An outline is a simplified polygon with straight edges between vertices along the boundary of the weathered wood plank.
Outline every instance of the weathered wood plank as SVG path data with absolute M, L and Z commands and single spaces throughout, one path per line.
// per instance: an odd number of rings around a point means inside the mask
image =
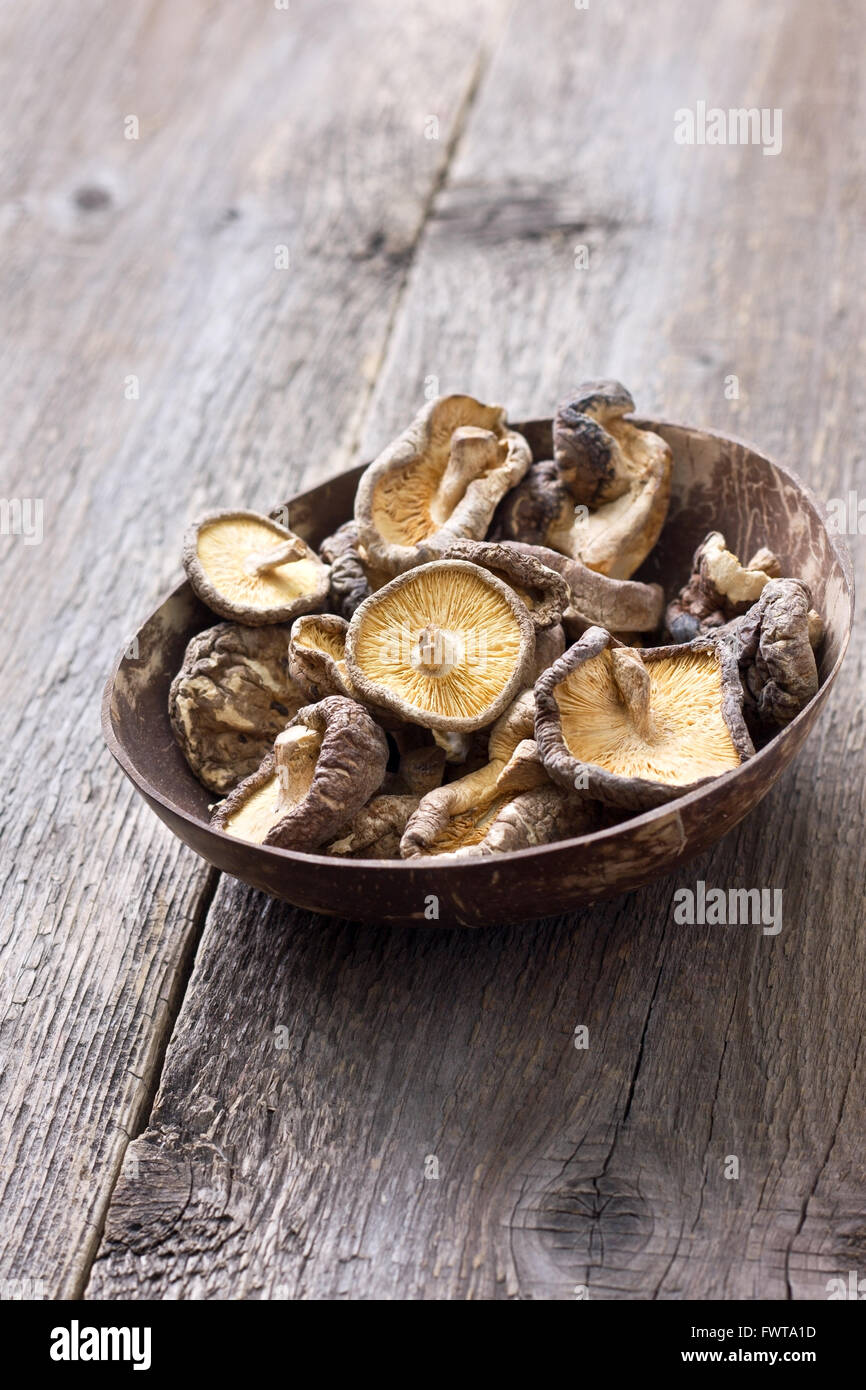
M 752 819 L 694 867 L 694 882 L 783 889 L 784 929 L 686 927 L 673 922 L 671 881 L 587 915 L 482 933 L 390 931 L 308 919 L 227 882 L 219 886 L 147 1131 L 131 1148 L 139 1174 L 120 1180 L 88 1292 L 94 1297 L 540 1297 L 661 1298 L 825 1296 L 827 1278 L 863 1265 L 864 1170 L 857 1130 L 863 1111 L 862 730 L 863 649 L 855 649 L 829 716 L 801 762 Z M 862 485 L 864 347 L 851 306 L 862 299 L 865 258 L 863 156 L 852 136 L 864 116 L 854 57 L 862 36 L 851 8 L 775 3 L 757 15 L 742 3 L 541 7 L 525 0 L 487 76 L 422 243 L 362 434 L 367 454 L 414 410 L 426 380 L 507 401 L 516 417 L 542 413 L 580 377 L 613 373 L 634 386 L 641 408 L 749 434 L 808 474 L 825 497 Z M 682 148 L 673 142 L 673 111 L 696 103 L 783 108 L 784 153 L 766 158 L 758 148 Z M 575 268 L 575 246 L 589 246 L 589 269 Z M 573 1047 L 576 1025 L 589 1027 L 589 1048 Z M 729 375 L 739 377 L 739 400 L 724 395 Z M 739 1178 L 724 1177 L 729 1155 L 739 1158 Z
M 482 59 L 485 25 L 498 13 L 498 0 L 464 14 L 456 3 L 402 5 L 399 26 L 385 0 L 327 5 L 294 0 L 290 8 L 135 0 L 110 16 L 91 0 L 73 7 L 7 7 L 0 18 L 2 308 L 3 495 L 44 506 L 44 544 L 0 537 L 4 603 L 0 695 L 4 713 L 2 827 L 2 1192 L 0 1280 L 42 1280 L 46 1296 L 75 1294 L 87 1270 L 127 1140 L 147 1117 L 161 1055 L 214 881 L 207 868 L 177 845 L 126 786 L 102 747 L 98 719 L 100 688 L 114 652 L 177 572 L 182 529 L 194 510 L 224 502 L 268 506 L 350 458 L 410 255 Z M 429 113 L 439 117 L 439 140 L 424 138 Z

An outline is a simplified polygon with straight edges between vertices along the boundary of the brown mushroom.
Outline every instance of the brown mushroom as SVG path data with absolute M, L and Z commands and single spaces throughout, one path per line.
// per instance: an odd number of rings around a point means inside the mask
M 497 575 L 521 597 L 529 610 L 536 632 L 559 624 L 568 605 L 569 595 L 567 584 L 559 572 L 545 564 L 534 551 L 502 543 L 464 539 L 452 543 L 442 554 L 441 559 L 463 559 Z
M 345 638 L 349 623 L 335 614 L 303 615 L 296 619 L 291 628 L 288 650 L 288 666 L 292 677 L 305 692 L 307 699 L 313 701 L 335 694 L 351 698 L 353 694 L 345 666 Z
M 434 399 L 421 410 L 410 425 L 363 473 L 356 495 L 355 513 L 360 547 L 368 561 L 392 576 L 418 564 L 418 547 L 423 545 L 438 552 L 457 537 L 484 537 L 500 498 L 524 476 L 532 457 L 525 439 L 506 425 L 505 412 L 500 406 L 487 406 L 468 396 L 454 395 Z
M 755 604 L 721 636 L 728 643 L 738 663 L 745 692 L 745 712 L 763 727 L 780 727 L 790 722 L 817 692 L 819 683 L 815 652 L 823 636 L 823 624 L 818 614 L 810 608 L 809 589 L 799 579 L 768 579 Z
M 602 822 L 599 803 L 569 794 L 563 787 L 549 783 L 521 793 L 501 806 L 483 837 L 477 844 L 466 846 L 457 852 L 468 857 L 510 852 L 588 834 L 599 828 Z
M 399 858 L 401 838 L 409 818 L 418 805 L 419 797 L 409 794 L 383 794 L 372 798 L 323 850 L 325 854 L 336 857 L 388 859 Z
M 346 523 L 319 545 L 319 552 L 322 558 L 330 567 L 329 584 L 329 608 L 348 621 L 358 606 L 373 590 L 368 573 L 358 546 L 358 528 L 353 520 Z
M 615 634 L 653 633 L 659 628 L 664 606 L 664 591 L 659 584 L 612 578 L 589 568 L 579 560 L 561 554 L 546 547 L 514 541 L 503 543 L 522 553 L 531 555 L 547 568 L 556 570 L 566 583 L 569 598 L 563 616 L 564 628 L 573 641 L 591 626 L 601 626 Z
M 429 792 L 409 820 L 401 844 L 401 855 L 405 858 L 455 852 L 479 843 L 485 836 L 501 808 L 522 792 L 544 784 L 548 779 L 541 765 L 532 735 L 534 722 L 534 703 L 531 691 L 524 691 L 502 715 L 492 729 L 488 745 L 488 762 L 479 769 Z
M 704 539 L 694 555 L 692 577 L 666 609 L 666 627 L 673 643 L 689 642 L 696 636 L 722 626 L 737 614 L 741 614 L 758 599 L 768 580 L 780 574 L 780 565 L 776 555 L 763 547 L 744 566 L 726 544 L 725 537 L 719 532 L 711 532 Z
M 184 537 L 183 564 L 192 588 L 201 600 L 221 616 L 252 626 L 286 622 L 301 614 L 322 609 L 328 596 L 329 570 L 303 540 L 271 518 L 248 510 L 213 512 L 192 525 Z
M 672 460 L 670 448 L 660 436 L 624 418 L 635 406 L 628 391 L 615 380 L 584 384 L 571 401 L 557 409 L 553 427 L 554 459 L 535 463 L 524 480 L 503 500 L 494 524 L 494 536 L 548 546 L 583 563 L 591 569 L 617 579 L 630 579 L 658 540 L 669 506 Z
M 535 685 L 536 738 L 542 761 L 551 778 L 562 786 L 624 809 L 643 810 L 678 796 L 741 764 L 754 750 L 742 714 L 743 695 L 734 658 L 724 644 L 708 636 L 689 644 L 638 651 L 614 646 L 607 630 L 592 627 Z
M 276 739 L 273 749 L 253 776 L 241 783 L 217 808 L 211 821 L 214 827 L 238 838 L 298 851 L 313 851 L 332 837 L 351 819 L 381 786 L 387 766 L 388 750 L 385 736 L 361 704 L 337 695 L 301 709 L 288 727 Z
M 399 730 L 394 736 L 399 752 L 399 760 L 395 773 L 389 777 L 388 790 L 396 794 L 407 794 L 419 798 L 441 784 L 445 769 L 446 751 L 433 740 L 409 747 L 405 747 L 405 741 Z M 403 726 L 406 730 L 413 728 L 418 731 L 418 726 Z
M 424 564 L 401 575 L 365 600 L 352 618 L 346 637 L 346 665 L 351 685 L 365 702 L 389 709 L 400 718 L 447 734 L 472 732 L 493 722 L 525 683 L 534 658 L 534 628 L 525 604 L 502 579 L 465 561 L 450 560 Z
M 169 716 L 174 735 L 192 771 L 209 790 L 224 795 L 256 770 L 278 734 L 308 698 L 289 673 L 287 661 L 288 628 L 280 625 L 256 628 L 222 622 L 194 636 L 188 644 L 181 669 L 172 682 L 169 695 Z
M 466 540 L 461 540 L 449 545 L 442 558 L 465 559 L 501 577 L 525 602 L 535 628 L 535 661 L 528 679 L 533 680 L 563 653 L 567 644 L 562 618 L 570 599 L 567 585 L 557 570 L 544 564 L 542 560 L 528 548 L 520 550 L 506 543 Z

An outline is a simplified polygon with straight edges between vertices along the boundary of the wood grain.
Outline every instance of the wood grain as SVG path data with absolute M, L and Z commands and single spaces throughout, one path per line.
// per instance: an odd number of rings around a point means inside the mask
M 119 1181 L 88 1296 L 486 1298 L 788 1298 L 826 1296 L 826 1280 L 866 1261 L 863 1154 L 857 1138 L 863 1115 L 862 645 L 852 649 L 832 711 L 798 765 L 749 821 L 696 864 L 683 884 L 666 881 L 588 914 L 480 933 L 389 931 L 312 919 L 224 881 L 214 899 L 149 1126 L 132 1147 L 139 1173 Z M 484 77 L 448 176 L 431 210 L 363 427 L 361 455 L 370 456 L 414 411 L 427 381 L 507 402 L 514 417 L 544 414 L 580 378 L 613 373 L 633 387 L 640 407 L 752 437 L 805 474 L 825 499 L 862 486 L 864 346 L 854 312 L 865 288 L 862 98 L 855 58 L 863 32 L 853 7 L 773 2 L 758 15 L 741 3 L 647 7 L 612 2 L 582 10 L 523 2 Z M 686 148 L 673 143 L 673 112 L 696 103 L 783 108 L 784 152 L 775 159 L 754 148 Z M 782 888 L 785 925 L 777 938 L 750 927 L 676 926 L 673 892 L 704 878 L 710 885 Z M 586 245 L 590 268 L 575 268 L 575 247 Z M 579 1024 L 589 1027 L 588 1049 L 573 1046 Z M 739 377 L 739 400 L 725 396 L 729 376 Z M 739 1159 L 739 1178 L 724 1177 L 729 1155 Z
M 147 1117 L 163 1052 L 214 886 L 214 876 L 160 827 L 110 763 L 98 730 L 99 691 L 113 656 L 178 571 L 181 534 L 190 515 L 213 505 L 267 506 L 350 460 L 413 249 L 478 76 L 498 0 L 465 12 L 455 3 L 402 5 L 399 26 L 385 0 L 323 4 L 293 0 L 291 7 L 134 0 L 109 16 L 96 0 L 61 8 L 42 0 L 0 14 L 0 165 L 2 456 L 2 496 L 43 502 L 44 542 L 0 536 L 4 607 L 0 691 L 3 712 L 0 907 L 2 948 L 0 1294 L 20 1279 L 42 1280 L 46 1296 L 73 1296 L 82 1288 L 127 1143 Z M 424 137 L 429 114 L 439 118 L 438 140 Z

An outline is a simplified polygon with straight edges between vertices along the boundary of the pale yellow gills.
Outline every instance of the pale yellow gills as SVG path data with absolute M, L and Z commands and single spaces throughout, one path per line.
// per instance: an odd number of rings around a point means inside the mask
M 647 674 L 647 699 L 641 715 L 641 701 L 626 703 L 614 675 L 614 661 L 619 653 L 606 649 L 581 665 L 553 690 L 561 713 L 563 741 L 575 758 L 627 778 L 640 778 L 684 786 L 705 777 L 715 776 L 738 766 L 741 762 L 722 712 L 722 671 L 713 653 L 687 653 L 641 665 Z
M 322 571 L 321 563 L 295 537 L 288 541 L 282 531 L 260 520 L 237 517 L 207 521 L 200 529 L 197 542 L 198 559 L 205 577 L 218 593 L 226 595 L 234 604 L 264 611 L 284 607 L 300 597 L 317 589 Z

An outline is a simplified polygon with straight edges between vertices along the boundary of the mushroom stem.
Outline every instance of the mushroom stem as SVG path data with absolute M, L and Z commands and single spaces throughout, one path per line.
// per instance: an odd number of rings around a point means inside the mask
M 469 484 L 495 466 L 499 460 L 499 440 L 494 432 L 474 426 L 462 426 L 455 429 L 451 437 L 451 446 L 449 460 L 441 479 L 434 502 L 437 522 L 445 520 L 463 497 Z
M 249 574 L 263 574 L 288 563 L 302 559 L 306 553 L 306 545 L 297 537 L 291 536 L 268 552 L 253 552 L 245 558 L 245 568 Z
M 638 651 L 631 648 L 615 648 L 610 653 L 614 680 L 622 699 L 628 710 L 636 730 L 640 737 L 648 741 L 651 736 L 653 727 L 650 698 L 651 682 L 649 672 Z
M 419 632 L 411 661 L 413 668 L 429 676 L 446 676 L 453 669 L 457 662 L 460 643 L 457 634 L 450 632 L 430 623 Z
M 274 756 L 279 785 L 279 806 L 282 811 L 299 802 L 309 789 L 323 737 L 317 731 L 303 725 L 293 725 L 278 735 L 274 744 Z

